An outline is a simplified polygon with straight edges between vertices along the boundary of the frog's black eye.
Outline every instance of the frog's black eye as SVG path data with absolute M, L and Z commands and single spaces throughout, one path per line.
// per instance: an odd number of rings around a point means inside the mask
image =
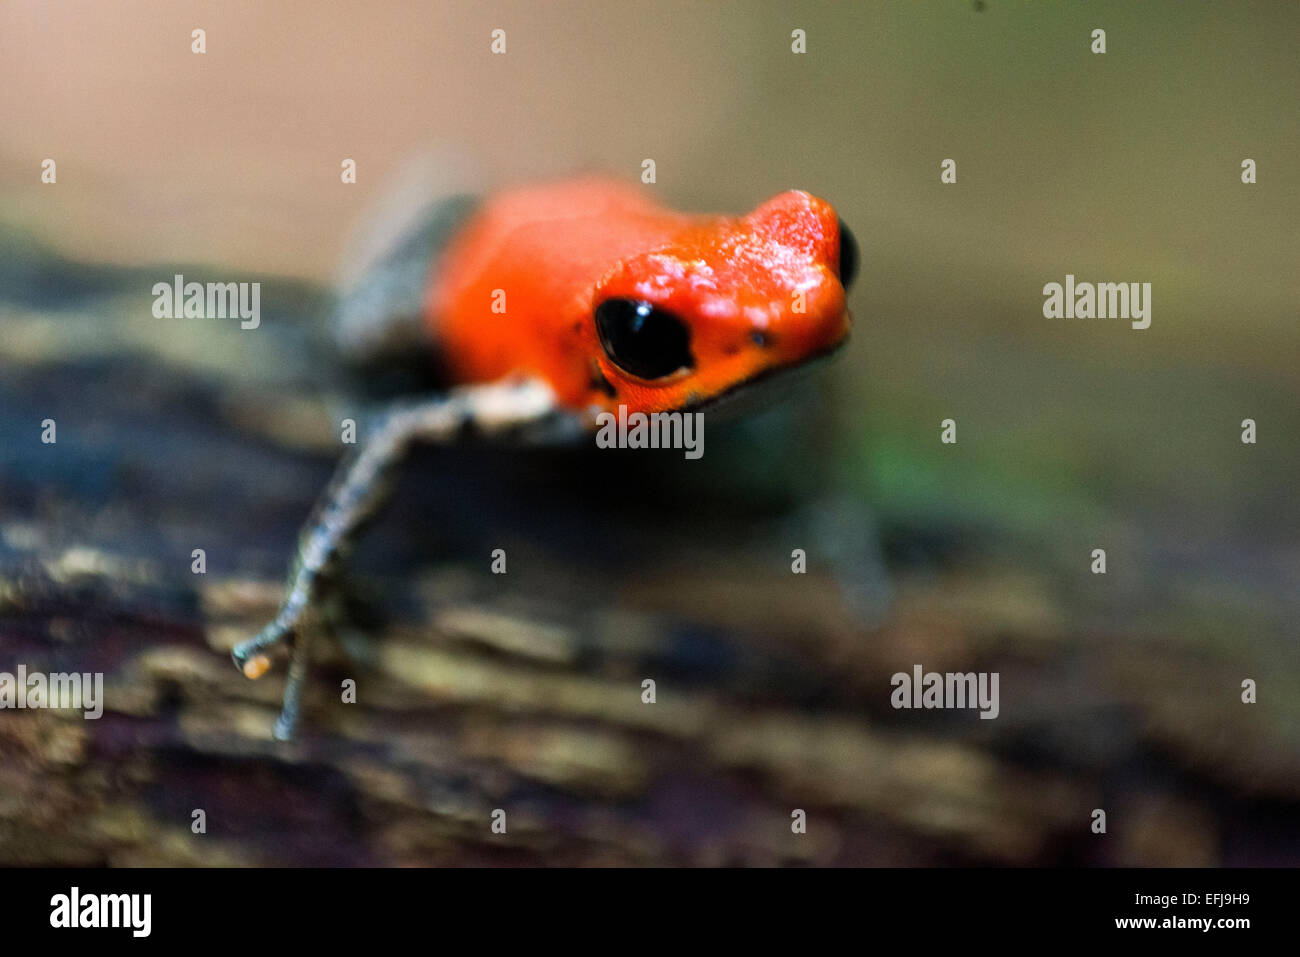
M 844 222 L 840 219 L 839 223 L 840 243 L 839 271 L 841 286 L 847 291 L 857 277 L 859 266 L 859 248 L 855 238 Z
M 685 323 L 674 315 L 645 301 L 615 298 L 603 302 L 595 309 L 595 319 L 601 345 L 606 354 L 615 365 L 632 376 L 651 380 L 665 377 L 683 368 L 693 367 L 694 363 L 690 350 L 690 332 Z

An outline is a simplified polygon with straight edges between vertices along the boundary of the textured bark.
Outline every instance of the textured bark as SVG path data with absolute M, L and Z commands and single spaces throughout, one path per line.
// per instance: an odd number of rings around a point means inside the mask
M 346 626 L 316 649 L 298 741 L 272 741 L 285 666 L 252 683 L 231 667 L 229 649 L 275 613 L 297 529 L 334 466 L 336 421 L 351 409 L 308 330 L 327 303 L 317 291 L 269 283 L 257 333 L 209 320 L 167 323 L 149 316 L 149 273 L 90 271 L 27 250 L 29 270 L 6 281 L 0 375 L 4 459 L 0 471 L 0 670 L 104 671 L 107 709 L 98 722 L 60 711 L 0 711 L 0 864 L 269 864 L 1238 863 L 1295 859 L 1298 763 L 1282 732 L 1252 726 L 1257 713 L 1232 704 L 1236 674 L 1171 647 L 1075 633 L 1043 576 L 960 552 L 939 562 L 890 561 L 890 613 L 874 624 L 849 602 L 800 506 L 803 488 L 755 489 L 751 477 L 779 472 L 778 452 L 760 447 L 730 486 L 677 460 L 579 451 L 448 449 L 416 456 L 391 507 L 350 562 Z M 997 670 L 1019 706 L 986 723 L 971 713 L 908 713 L 889 708 L 889 675 L 916 661 L 933 670 Z M 890 532 L 899 550 L 939 555 L 963 533 L 944 527 Z M 1199 704 L 1169 697 L 1156 678 L 1174 668 L 1206 691 Z M 810 574 L 790 574 L 791 548 L 808 549 Z M 1090 834 L 1090 812 L 1107 808 L 1110 834 Z M 506 549 L 508 574 L 490 573 L 491 549 Z M 57 444 L 38 441 L 44 418 L 57 420 Z M 191 573 L 192 549 L 206 550 L 207 574 Z M 792 834 L 792 810 L 807 811 L 807 834 Z M 340 700 L 344 680 L 356 680 L 357 704 Z M 492 833 L 493 810 L 506 811 L 507 833 Z M 642 703 L 643 680 L 656 681 L 656 703 Z M 206 834 L 191 832 L 194 810 L 206 812 Z

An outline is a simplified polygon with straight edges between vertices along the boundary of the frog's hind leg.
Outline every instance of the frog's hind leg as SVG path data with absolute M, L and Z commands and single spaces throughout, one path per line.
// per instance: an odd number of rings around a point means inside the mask
M 312 514 L 300 538 L 287 596 L 273 621 L 255 636 L 234 647 L 232 659 L 248 678 L 258 678 L 270 668 L 269 649 L 292 641 L 293 649 L 283 710 L 276 727 L 276 737 L 284 740 L 292 735 L 307 667 L 309 644 L 307 636 L 317 622 L 309 620 L 323 588 L 365 524 L 383 504 L 397 466 L 414 442 L 448 442 L 468 428 L 488 434 L 540 423 L 556 411 L 554 395 L 548 386 L 536 379 L 520 379 L 456 390 L 445 396 L 403 401 L 388 408 L 369 428 L 362 444 L 343 462 Z

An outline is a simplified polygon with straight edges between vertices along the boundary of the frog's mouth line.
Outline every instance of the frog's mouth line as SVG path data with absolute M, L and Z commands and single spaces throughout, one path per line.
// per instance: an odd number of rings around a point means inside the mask
M 847 332 L 837 343 L 802 359 L 796 363 L 771 367 L 713 396 L 689 404 L 678 411 L 689 412 L 724 412 L 728 415 L 745 412 L 768 405 L 791 389 L 819 373 L 849 340 Z

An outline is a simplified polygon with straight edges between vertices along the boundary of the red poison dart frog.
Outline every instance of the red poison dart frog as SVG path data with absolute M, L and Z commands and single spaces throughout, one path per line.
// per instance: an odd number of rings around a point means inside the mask
M 261 633 L 235 647 L 232 658 L 250 679 L 266 673 L 274 646 L 292 645 L 289 676 L 275 737 L 292 736 L 305 674 L 314 602 L 364 521 L 381 505 L 386 476 L 413 443 L 449 441 L 466 431 L 517 439 L 530 432 L 572 438 L 593 433 L 600 412 L 646 413 L 703 410 L 839 348 L 851 328 L 845 293 L 857 269 L 857 246 L 829 203 L 800 190 L 779 194 L 744 216 L 690 215 L 662 209 L 637 189 L 601 180 L 579 180 L 512 190 L 480 203 L 459 197 L 432 206 L 362 281 L 341 300 L 334 332 L 347 357 L 367 369 L 438 359 L 450 388 L 441 392 L 397 399 L 369 424 L 323 496 L 302 533 L 286 597 L 276 617 Z

